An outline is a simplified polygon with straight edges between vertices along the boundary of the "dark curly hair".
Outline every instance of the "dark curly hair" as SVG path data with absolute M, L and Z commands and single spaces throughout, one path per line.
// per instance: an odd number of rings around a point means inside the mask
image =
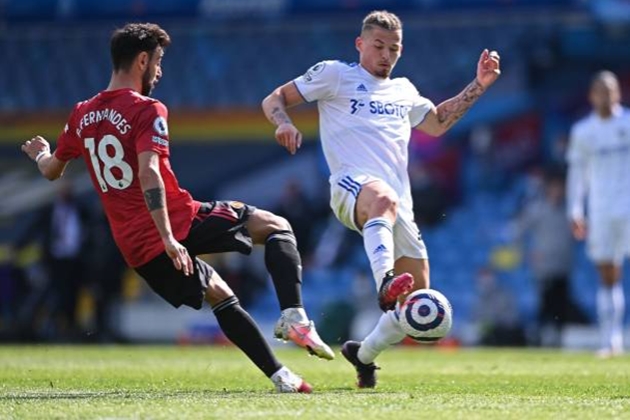
M 150 23 L 130 23 L 121 28 L 115 30 L 111 37 L 110 48 L 113 67 L 114 71 L 122 70 L 126 71 L 130 69 L 132 63 L 139 53 L 144 52 L 148 52 L 151 56 L 159 46 L 165 48 L 170 45 L 171 41 L 167 32 L 156 24 Z

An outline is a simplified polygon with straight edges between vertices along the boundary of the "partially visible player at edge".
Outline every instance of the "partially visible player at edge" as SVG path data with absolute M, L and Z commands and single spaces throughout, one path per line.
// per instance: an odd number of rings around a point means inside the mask
M 625 309 L 625 301 L 621 278 L 623 262 L 630 250 L 630 111 L 621 105 L 621 93 L 618 80 L 615 74 L 609 71 L 601 71 L 594 76 L 590 85 L 589 98 L 593 111 L 572 127 L 567 157 L 569 168 L 568 179 L 567 210 L 575 239 L 586 239 L 588 255 L 597 267 L 601 283 L 597 295 L 597 309 L 602 344 L 597 354 L 601 357 L 617 356 L 623 353 L 623 320 Z
M 397 322 L 395 306 L 409 291 L 429 287 L 429 268 L 427 251 L 413 218 L 412 203 L 408 171 L 408 145 L 412 126 L 434 136 L 440 136 L 453 126 L 499 76 L 499 55 L 494 51 L 483 50 L 477 66 L 476 77 L 461 93 L 437 106 L 421 96 L 407 78 L 389 78 L 402 52 L 402 24 L 397 16 L 386 11 L 373 11 L 364 18 L 360 35 L 354 41 L 360 57 L 360 64 L 349 64 L 339 61 L 323 61 L 314 65 L 303 75 L 279 87 L 264 99 L 262 106 L 266 116 L 277 128 L 274 134 L 278 142 L 294 155 L 301 145 L 302 135 L 286 113 L 286 109 L 306 102 L 317 101 L 320 120 L 320 137 L 330 172 L 331 206 L 338 219 L 347 227 L 361 233 L 377 287 L 379 305 L 384 312 L 374 330 L 361 343 L 350 341 L 344 344 L 342 354 L 356 367 L 359 387 L 375 387 L 376 381 L 374 359 L 387 347 L 402 340 L 404 335 Z
M 252 318 L 242 308 L 230 288 L 212 268 L 196 256 L 202 254 L 236 251 L 249 254 L 253 244 L 264 244 L 266 264 L 275 284 L 283 312 L 276 329 L 281 338 L 289 338 L 321 357 L 334 358 L 332 351 L 319 339 L 302 306 L 300 261 L 295 238 L 287 221 L 273 214 L 238 202 L 222 201 L 198 202 L 185 190 L 180 188 L 169 162 L 168 112 L 166 106 L 148 96 L 162 75 L 161 62 L 166 47 L 170 45 L 170 36 L 156 24 L 141 24 L 129 24 L 113 33 L 111 40 L 113 71 L 109 87 L 90 99 L 76 104 L 52 155 L 47 140 L 38 136 L 24 143 L 21 148 L 37 165 L 43 176 L 52 181 L 61 177 L 69 161 L 82 155 L 86 162 L 95 188 L 99 194 L 116 242 L 126 260 L 147 282 L 155 292 L 175 307 L 186 305 L 199 310 L 204 300 L 210 304 L 223 331 L 273 382 L 279 392 L 310 392 L 311 387 L 277 360 Z

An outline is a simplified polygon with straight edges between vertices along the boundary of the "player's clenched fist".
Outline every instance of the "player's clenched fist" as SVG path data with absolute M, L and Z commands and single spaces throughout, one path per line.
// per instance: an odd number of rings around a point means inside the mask
M 295 154 L 301 145 L 302 139 L 302 135 L 299 131 L 293 124 L 287 123 L 283 123 L 278 126 L 275 133 L 275 137 L 279 144 L 286 148 L 291 154 Z
M 494 83 L 501 74 L 500 65 L 500 57 L 497 51 L 489 51 L 486 49 L 481 53 L 477 68 L 477 79 L 484 89 L 487 88 Z
M 21 150 L 27 154 L 32 160 L 36 160 L 38 156 L 50 152 L 50 147 L 48 142 L 41 136 L 37 136 L 27 141 L 21 146 Z

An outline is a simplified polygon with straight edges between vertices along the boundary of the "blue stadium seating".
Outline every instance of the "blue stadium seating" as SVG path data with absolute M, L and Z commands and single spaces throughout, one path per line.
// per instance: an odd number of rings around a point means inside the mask
M 305 20 L 301 25 L 293 24 L 265 23 L 254 24 L 182 22 L 164 23 L 174 39 L 163 62 L 164 77 L 155 92 L 155 96 L 165 101 L 170 107 L 182 109 L 257 106 L 265 95 L 278 85 L 301 74 L 312 64 L 325 59 L 358 60 L 354 44 L 360 20 L 358 15 L 354 26 L 338 20 L 314 22 Z M 26 30 L 17 24 L 0 33 L 0 90 L 0 111 L 34 111 L 68 109 L 77 101 L 89 97 L 107 85 L 110 73 L 108 38 L 113 26 L 94 22 L 87 26 L 30 25 Z M 549 37 L 550 29 L 539 23 L 523 23 L 516 25 L 506 22 L 489 26 L 470 22 L 432 24 L 411 16 L 406 23 L 404 57 L 400 62 L 395 74 L 409 77 L 426 96 L 437 99 L 453 94 L 473 78 L 478 55 L 485 47 L 500 50 L 507 67 L 523 60 L 514 60 L 525 46 Z M 514 90 L 516 82 L 507 80 L 498 89 L 506 91 Z

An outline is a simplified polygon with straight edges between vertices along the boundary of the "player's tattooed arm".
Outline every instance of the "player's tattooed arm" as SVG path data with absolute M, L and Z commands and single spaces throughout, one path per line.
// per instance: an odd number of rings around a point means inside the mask
M 432 108 L 418 128 L 431 135 L 440 136 L 454 125 L 465 114 L 484 92 L 488 88 L 497 80 L 501 73 L 500 64 L 500 57 L 497 51 L 491 51 L 484 49 L 481 54 L 477 66 L 477 71 L 475 80 L 468 85 L 461 93 L 437 106 Z
M 271 110 L 270 117 L 271 121 L 277 126 L 281 125 L 282 124 L 292 124 L 291 120 L 285 111 L 285 110 L 278 106 L 276 106 Z
M 144 196 L 147 207 L 150 212 L 160 209 L 164 208 L 165 198 L 165 194 L 163 189 L 159 187 L 151 188 L 144 191 Z
M 286 111 L 290 107 L 295 106 L 303 102 L 303 100 L 294 83 L 289 82 L 275 90 L 264 99 L 262 103 L 262 108 L 265 115 L 269 121 L 277 127 L 275 134 L 276 139 L 279 144 L 287 149 L 291 154 L 295 154 L 301 145 L 302 139 L 302 135 L 299 131 L 293 124 Z
M 292 121 L 287 113 L 287 109 L 291 108 L 304 102 L 303 98 L 292 81 L 285 84 L 277 88 L 266 97 L 262 103 L 262 108 L 265 115 L 270 122 L 277 126 L 284 124 L 292 124 Z
M 483 93 L 485 90 L 476 78 L 460 93 L 456 96 L 445 101 L 430 110 L 423 121 L 416 127 L 426 133 L 433 136 L 440 136 L 450 129 L 471 107 Z
M 440 104 L 437 108 L 437 118 L 439 123 L 445 131 L 451 128 L 456 122 L 460 120 L 463 116 L 472 106 L 484 92 L 485 90 L 476 78 L 458 95 Z

